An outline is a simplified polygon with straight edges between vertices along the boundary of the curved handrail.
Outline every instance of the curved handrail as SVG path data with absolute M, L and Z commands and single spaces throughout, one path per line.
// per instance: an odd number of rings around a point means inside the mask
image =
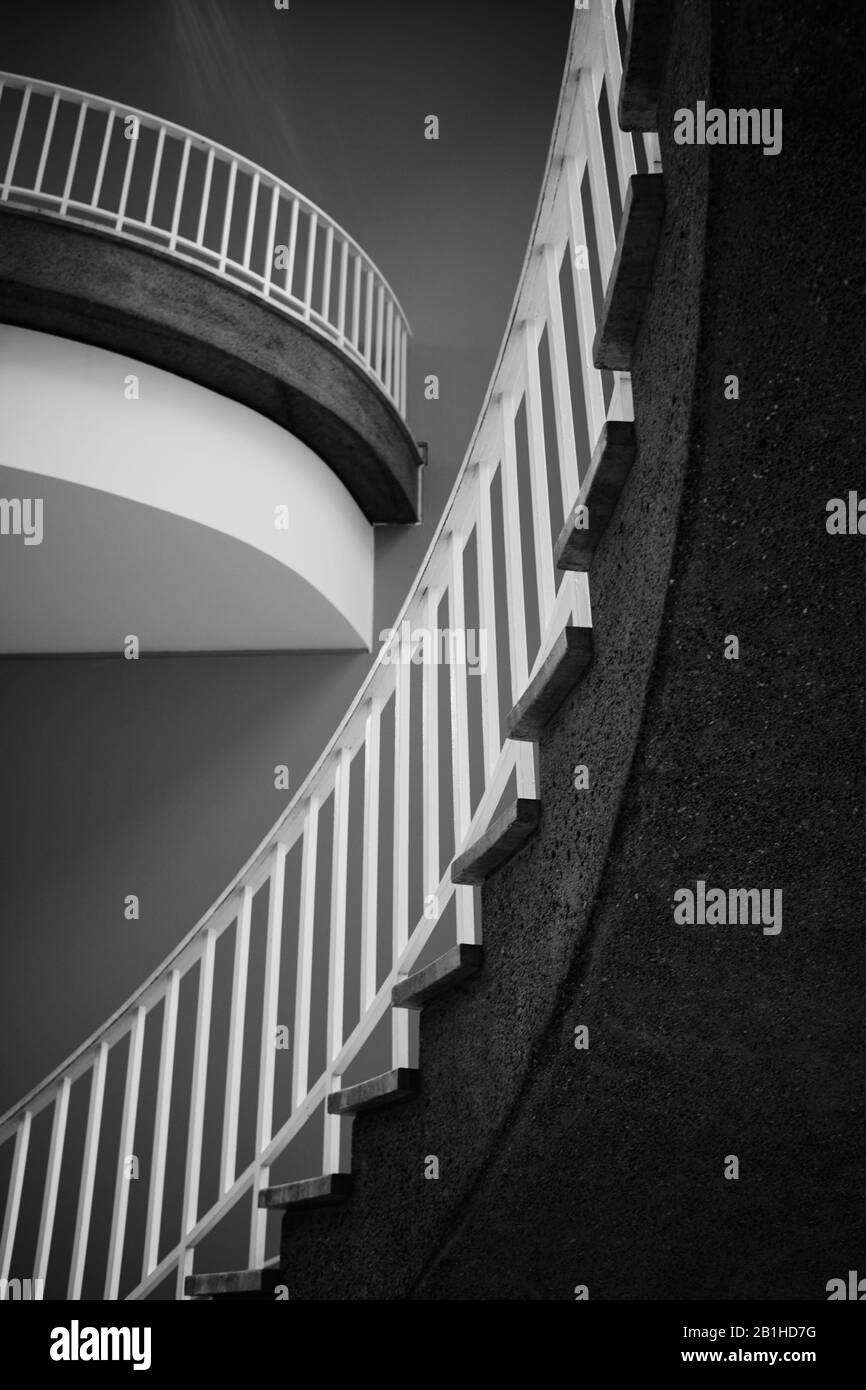
M 512 779 L 519 797 L 536 792 L 533 747 L 501 738 L 500 697 L 517 704 L 567 622 L 592 625 L 586 576 L 553 571 L 552 538 L 588 486 L 588 461 L 607 418 L 630 418 L 630 385 L 625 372 L 607 380 L 592 364 L 595 311 L 590 268 L 605 286 L 613 263 L 616 230 L 608 180 L 618 185 L 621 206 L 639 154 L 650 168 L 659 166 L 656 138 L 624 136 L 615 123 L 622 60 L 613 0 L 601 0 L 588 11 L 577 9 L 543 184 L 514 302 L 481 412 L 445 510 L 399 616 L 335 734 L 279 819 L 215 903 L 126 1003 L 59 1067 L 0 1119 L 0 1144 L 15 1133 L 13 1177 L 0 1251 L 0 1278 L 8 1268 L 9 1233 L 16 1225 L 32 1114 L 54 1100 L 56 1127 L 64 1128 L 69 1082 L 93 1067 L 91 1111 L 99 1122 L 97 1095 L 108 1047 L 130 1035 L 124 1115 L 134 1128 L 143 1023 L 148 1007 L 164 1002 L 159 1098 L 169 1093 L 180 973 L 200 964 L 183 1216 L 178 1242 L 160 1259 L 153 1227 L 164 1172 L 167 1117 L 157 1099 L 148 1228 L 142 1278 L 129 1297 L 144 1297 L 176 1267 L 179 1295 L 196 1246 L 244 1192 L 266 1184 L 270 1165 L 332 1090 L 389 1011 L 392 985 L 410 973 L 453 900 L 458 940 L 480 940 L 474 891 L 451 883 L 451 864 L 468 842 L 485 829 Z M 236 1173 L 237 1103 L 240 1073 L 235 1007 L 242 996 L 252 895 L 268 886 L 267 957 L 255 1157 L 240 1176 Z M 197 1209 L 215 939 L 237 922 L 219 1196 L 201 1217 Z M 425 641 L 447 601 L 449 630 L 465 631 L 467 565 L 477 585 L 478 633 L 492 640 L 480 677 L 480 716 L 469 703 L 466 662 L 450 661 L 452 846 L 441 853 L 440 704 L 439 658 L 427 660 Z M 286 855 L 298 842 L 302 846 L 291 1115 L 273 1134 L 274 1061 L 267 1044 L 276 1017 Z M 312 1017 L 312 962 L 320 808 L 333 803 L 333 824 L 325 1067 L 309 1085 L 309 1039 Z M 343 1034 L 350 785 L 363 757 L 360 1014 L 347 1039 Z M 410 738 L 420 738 L 423 769 L 423 914 L 410 916 L 408 862 L 415 838 L 410 833 Z M 393 857 L 384 872 L 379 857 L 382 714 L 394 702 Z M 379 981 L 376 966 L 380 889 L 391 876 L 392 945 L 388 977 Z M 106 1297 L 117 1297 L 125 1218 L 124 1185 L 117 1179 Z M 86 1148 L 70 1297 L 81 1292 L 81 1225 L 88 1213 L 96 1159 Z M 406 1011 L 392 1010 L 392 1065 L 409 1066 L 411 1049 Z M 340 1116 L 325 1115 L 323 1171 L 341 1171 Z M 503 571 L 508 624 L 508 672 L 500 673 L 497 615 L 502 622 Z M 253 1213 L 249 1262 L 264 1261 L 264 1213 Z M 558 486 L 551 486 L 544 429 L 552 415 L 556 437 Z M 412 665 L 420 654 L 423 720 L 412 719 Z M 469 750 L 479 748 L 484 784 L 473 798 Z M 564 314 L 573 314 L 580 362 L 569 361 Z M 518 447 L 517 416 L 525 411 L 527 448 Z M 53 1143 L 44 1200 L 50 1207 L 55 1149 Z M 531 537 L 520 507 L 531 495 Z M 548 377 L 541 372 L 543 337 L 547 343 Z
M 351 235 L 314 202 L 257 163 L 185 127 L 142 110 L 84 91 L 0 70 L 0 92 L 21 92 L 21 101 L 0 187 L 0 205 L 20 206 L 88 225 L 168 254 L 262 296 L 277 309 L 307 322 L 313 330 L 334 341 L 381 386 L 405 420 L 406 400 L 406 347 L 411 331 L 400 302 L 385 276 Z M 99 162 L 89 202 L 71 197 L 76 179 L 83 181 L 83 137 L 89 112 L 104 115 Z M 59 180 L 53 169 L 58 192 L 46 187 L 50 159 L 55 153 L 61 103 L 78 110 L 78 124 Z M 164 198 L 165 151 L 171 139 L 181 147 L 181 165 L 166 226 L 155 219 L 159 196 Z M 228 255 L 235 212 L 243 211 L 238 197 L 239 174 L 250 179 L 251 190 L 241 259 Z M 208 246 L 208 223 L 213 221 L 213 170 L 218 163 L 227 170 L 226 203 L 218 226 L 219 246 Z M 191 149 L 207 156 L 199 207 L 190 208 L 187 182 Z M 156 137 L 146 190 L 137 149 L 142 128 Z M 307 252 L 302 293 L 294 293 L 293 284 L 300 267 L 294 259 L 304 217 Z M 33 178 L 20 184 L 13 181 L 31 139 L 31 157 L 40 152 Z M 280 245 L 292 256 L 292 266 L 282 285 L 275 279 L 275 252 Z M 44 130 L 33 117 L 32 96 L 51 98 Z M 115 118 L 136 121 L 135 137 L 115 139 Z M 144 220 L 128 215 L 131 200 L 147 191 L 147 206 Z M 253 269 L 251 252 L 267 233 L 265 264 L 261 270 Z M 103 191 L 121 179 L 116 207 L 107 206 Z M 179 226 L 197 211 L 195 237 L 182 236 Z M 289 243 L 273 240 L 280 218 Z M 321 265 L 317 265 L 319 234 L 326 239 Z M 271 192 L 270 209 L 260 200 L 261 189 Z M 341 251 L 335 275 L 335 244 Z M 362 322 L 361 296 L 368 298 Z

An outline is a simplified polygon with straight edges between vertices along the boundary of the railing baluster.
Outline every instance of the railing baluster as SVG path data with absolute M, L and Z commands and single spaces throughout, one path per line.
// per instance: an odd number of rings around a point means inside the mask
M 258 1156 L 271 1140 L 273 1120 L 274 1079 L 276 1056 L 276 1033 L 279 997 L 281 941 L 282 937 L 285 866 L 287 850 L 285 844 L 278 842 L 273 852 L 273 860 L 269 877 L 269 888 L 261 1036 L 260 1043 L 258 1098 L 254 1154 L 258 1165 Z M 254 1188 L 250 1235 L 249 1266 L 256 1269 L 264 1262 L 267 1212 L 257 1206 L 257 1190 L 267 1183 L 269 1169 L 257 1166 L 257 1181 Z
M 393 366 L 394 334 L 394 318 L 393 305 L 389 298 L 386 311 L 385 348 L 384 379 L 385 391 L 393 397 L 393 382 L 392 378 Z
M 511 695 L 512 705 L 524 694 L 528 676 L 523 569 L 517 477 L 515 430 L 515 404 L 512 396 L 503 396 L 501 402 L 502 448 L 502 493 L 509 622 L 509 647 L 511 674 Z
M 374 284 L 372 271 L 368 270 L 367 275 L 365 312 L 365 344 L 364 357 L 368 364 L 372 367 L 373 353 L 373 290 Z
M 530 473 L 532 492 L 532 516 L 541 641 L 542 645 L 555 600 L 555 587 L 551 545 L 552 541 L 544 428 L 539 362 L 539 326 L 537 320 L 528 320 L 525 324 L 523 337 L 526 378 L 525 404 Z
M 292 210 L 290 222 L 290 232 L 286 273 L 285 280 L 285 292 L 291 296 L 296 256 L 300 207 L 298 199 L 294 198 L 292 202 Z
M 89 103 L 85 101 L 80 105 L 73 143 L 59 210 L 60 216 L 64 216 L 67 211 L 77 165 L 84 125 Z
M 3 183 L 2 195 L 0 195 L 0 202 L 8 199 L 19 152 L 28 111 L 32 89 L 28 84 L 24 90 L 23 96 Z
M 125 215 L 130 185 L 139 140 L 127 140 L 128 149 L 123 181 L 117 216 L 115 222 L 115 230 L 121 231 Z
M 606 291 L 615 253 L 616 237 L 610 200 L 598 112 L 598 86 L 595 73 L 585 69 L 580 76 L 580 89 L 583 96 L 584 130 L 593 214 L 600 260 L 602 291 Z
M 215 940 L 213 931 L 207 930 L 204 935 L 200 957 L 199 980 L 187 1144 L 185 1175 L 181 1219 L 181 1233 L 184 1238 L 196 1222 L 197 1216 L 203 1136 L 203 1122 L 206 1088 L 212 1006 Z
M 579 482 L 570 382 L 558 268 L 555 248 L 548 243 L 543 250 L 546 282 L 548 344 L 550 351 L 550 363 L 564 512 L 568 514 L 577 494 Z
M 306 266 L 303 305 L 305 319 L 310 320 L 312 309 L 312 299 L 318 220 L 317 213 L 312 213 L 309 222 Z
M 399 409 L 401 414 L 405 417 L 406 409 L 407 356 L 408 338 L 408 327 L 403 336 L 401 355 L 401 378 L 400 401 Z
M 91 205 L 95 210 L 99 205 L 99 198 L 101 193 L 113 125 L 116 113 L 113 107 L 108 111 L 98 167 L 95 181 L 91 198 Z
M 486 664 L 481 676 L 483 738 L 485 761 L 488 777 L 492 775 L 501 751 L 496 615 L 496 597 L 491 502 L 491 489 L 494 467 L 486 458 L 479 466 L 478 492 L 479 496 L 476 537 L 479 586 L 479 619 L 482 631 L 486 633 Z
M 331 322 L 330 307 L 332 276 L 334 231 L 333 226 L 329 226 L 326 235 L 324 258 L 324 271 L 321 315 L 327 324 Z
M 280 190 L 278 185 L 273 185 L 266 243 L 264 269 L 265 293 L 270 296 L 274 267 L 274 249 L 275 230 L 279 207 Z
M 375 373 L 380 382 L 382 378 L 384 339 L 384 291 L 380 283 L 377 294 L 376 329 Z
M 46 1277 L 53 1233 L 68 1112 L 69 1096 L 71 1087 L 68 1076 L 63 1076 L 54 1103 L 54 1110 L 39 1229 L 32 1278 L 44 1284 Z
M 15 1241 L 26 1169 L 32 1121 L 32 1113 L 25 1109 L 16 1132 L 12 1169 L 7 1197 L 2 1234 L 0 1238 L 0 1281 L 8 1278 Z
M 147 227 L 153 227 L 153 216 L 164 149 L 166 133 L 164 126 L 160 126 L 157 139 L 157 143 L 151 175 L 148 198 L 144 220 Z
M 292 1089 L 292 1107 L 293 1111 L 305 1098 L 308 1091 L 309 1054 L 315 900 L 319 799 L 315 793 L 310 796 L 305 817 L 303 837 L 295 1008 Z
M 93 1062 L 80 1187 L 67 1297 L 70 1302 L 80 1300 L 90 1231 L 90 1224 L 103 1109 L 108 1053 L 108 1046 L 103 1041 L 97 1047 Z
M 392 904 L 392 962 L 399 960 L 408 942 L 409 862 L 409 827 L 411 684 L 411 637 L 403 634 L 401 626 L 401 634 L 395 644 L 396 669 L 395 680 L 394 745 L 393 873 Z M 392 1013 L 392 1054 L 394 1067 L 409 1066 L 409 1017 L 406 1009 L 394 1009 Z
M 466 652 L 464 580 L 464 538 L 452 532 L 449 539 L 449 627 L 451 631 L 449 658 L 452 750 L 452 779 L 455 853 L 463 846 L 471 820 L 471 798 L 468 699 L 467 683 L 468 673 L 466 662 L 459 660 L 460 648 L 454 651 L 454 634 Z M 457 921 L 457 938 L 459 942 L 475 941 L 475 897 L 473 889 L 459 886 L 455 891 L 455 905 Z
M 376 994 L 377 970 L 377 928 L 380 784 L 381 762 L 381 699 L 375 695 L 368 705 L 365 735 L 365 771 L 362 864 L 362 915 L 360 981 L 360 1010 L 363 1017 Z
M 170 232 L 169 249 L 173 251 L 176 247 L 189 162 L 189 158 L 191 142 L 188 136 L 184 141 L 180 170 Z
M 338 754 L 335 774 L 328 977 L 326 1036 L 326 1068 L 330 1067 L 342 1048 L 345 992 L 345 964 L 350 784 L 352 758 L 349 749 L 343 747 Z M 326 1109 L 324 1140 L 323 1173 L 341 1172 L 341 1121 L 339 1116 L 328 1114 Z M 331 1089 L 339 1089 L 339 1078 L 334 1078 Z
M 142 1277 L 146 1277 L 157 1266 L 161 1228 L 162 1206 L 174 1068 L 180 981 L 180 971 L 170 970 L 163 1000 L 163 1015 L 158 1070 L 157 1093 L 154 1121 L 150 1179 L 142 1269 Z
M 422 734 L 423 858 L 423 889 L 425 913 L 428 899 L 436 895 L 440 880 L 440 836 L 439 813 L 440 788 L 439 769 L 439 707 L 438 612 L 441 595 L 437 589 L 428 588 L 425 598 L 425 629 L 429 636 L 430 645 L 422 671 Z
M 141 1005 L 135 1010 L 129 1036 L 129 1045 L 115 1187 L 104 1296 L 105 1302 L 118 1299 L 131 1178 L 125 1170 L 126 1159 L 133 1155 L 140 1080 L 146 1010 Z
M 220 1178 L 220 1192 L 225 1194 L 235 1181 L 240 1095 L 242 1080 L 242 1062 L 249 960 L 250 930 L 253 891 L 246 885 L 242 891 L 237 916 L 230 1011 L 224 1112 L 223 1121 Z
M 590 451 L 594 446 L 604 424 L 605 416 L 604 394 L 601 377 L 592 360 L 596 323 L 589 269 L 582 269 L 573 264 L 573 277 L 581 355 L 581 376 L 587 420 Z M 580 189 L 581 171 L 576 159 L 570 157 L 566 162 L 566 178 L 572 254 L 576 256 L 577 248 L 584 247 L 589 255 Z M 563 476 L 563 500 L 565 512 L 569 512 L 576 498 L 576 490 L 571 490 L 573 480 Z
M 361 290 L 362 272 L 362 264 L 360 255 L 356 255 L 354 271 L 352 323 L 351 337 L 352 345 L 360 351 L 360 343 L 359 339 L 360 329 Z
M 212 147 L 208 152 L 202 196 L 198 223 L 196 231 L 196 244 L 204 246 L 204 235 L 209 204 L 215 151 Z
M 237 175 L 237 160 L 232 160 L 230 165 L 220 249 L 220 258 L 219 267 L 220 273 L 225 274 L 228 256 L 228 250 L 234 206 L 234 197 Z
M 44 173 L 54 129 L 59 101 L 59 92 L 55 92 L 52 100 L 35 181 L 33 191 L 37 193 L 41 190 Z
M 258 199 L 260 180 L 258 173 L 254 173 L 252 180 L 246 227 L 242 265 L 245 270 L 251 270 L 251 263 L 252 243 L 258 204 Z
M 347 240 L 343 240 L 341 244 L 338 301 L 338 339 L 340 347 L 344 346 L 345 338 L 348 280 L 348 262 L 349 248 Z
M 622 66 L 616 27 L 615 4 L 608 3 L 602 5 L 603 42 L 606 55 L 605 70 L 605 88 L 616 163 L 616 168 L 621 202 L 624 207 L 630 177 L 637 171 L 631 135 L 620 128 L 618 118 L 617 103 L 622 77 Z

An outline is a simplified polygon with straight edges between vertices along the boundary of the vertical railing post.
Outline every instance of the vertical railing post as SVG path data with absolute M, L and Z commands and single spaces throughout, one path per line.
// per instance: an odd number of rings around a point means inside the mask
M 226 1075 L 226 1085 L 223 1118 L 220 1172 L 220 1194 L 226 1193 L 235 1181 L 240 1095 L 242 1080 L 242 1060 L 250 946 L 250 928 L 252 905 L 252 889 L 246 884 L 241 892 L 236 925 Z
M 322 305 L 322 316 L 326 324 L 331 324 L 330 307 L 333 267 L 333 254 L 334 232 L 333 225 L 328 225 L 325 242 Z
M 175 1053 L 180 981 L 180 971 L 170 970 L 163 999 L 163 1015 L 158 1068 L 157 1097 L 155 1110 L 150 1179 L 142 1269 L 142 1277 L 147 1277 L 157 1264 L 161 1229 L 163 1196 Z
M 215 152 L 212 147 L 208 152 L 199 217 L 196 232 L 196 244 L 204 247 L 204 236 L 209 205 Z
M 482 721 L 485 769 L 488 778 L 492 775 L 500 755 L 501 747 L 496 614 L 496 594 L 492 524 L 491 491 L 494 466 L 486 457 L 478 466 L 478 514 L 476 534 L 478 574 L 479 611 L 480 631 L 485 634 L 485 666 L 481 673 Z
M 315 916 L 315 899 L 318 834 L 319 799 L 317 794 L 311 793 L 308 803 L 304 823 L 302 856 L 293 1054 L 292 1089 L 292 1111 L 306 1098 L 308 1089 L 313 951 Z
M 9 195 L 25 126 L 32 90 L 29 85 L 25 87 L 9 157 L 4 176 L 2 194 L 0 194 L 0 201 L 6 201 Z
M 579 480 L 568 361 L 556 249 L 548 243 L 543 250 L 545 277 L 548 343 L 550 351 L 551 378 L 553 395 L 564 512 L 567 516 L 577 496 Z
M 552 542 L 547 467 L 539 361 L 539 325 L 535 319 L 525 322 L 523 338 L 526 385 L 526 419 L 532 499 L 532 515 L 538 603 L 542 647 L 555 600 L 555 589 L 552 552 Z
M 16 1132 L 12 1169 L 6 1203 L 2 1233 L 0 1237 L 0 1281 L 8 1278 L 16 1235 L 27 1162 L 32 1122 L 32 1113 L 25 1109 Z
M 281 944 L 282 937 L 286 844 L 278 842 L 273 852 L 273 861 L 269 877 L 269 889 L 258 1095 L 254 1156 L 256 1179 L 254 1183 L 250 1238 L 249 1263 L 251 1268 L 258 1268 L 264 1261 L 267 1212 L 257 1206 L 258 1191 L 268 1180 L 269 1169 L 259 1164 L 259 1157 L 271 1140 L 273 1123 L 274 1080 L 276 1056 L 276 1033 L 279 995 Z
M 141 1005 L 135 1009 L 129 1034 L 129 1047 L 114 1196 L 114 1200 L 104 1296 L 106 1302 L 118 1299 L 131 1177 L 124 1169 L 127 1158 L 132 1157 L 138 1102 L 146 1011 Z
M 392 967 L 397 965 L 408 942 L 409 932 L 409 819 L 411 703 L 411 622 L 401 626 L 400 636 L 395 640 L 394 655 L 397 663 L 395 672 L 394 743 L 394 786 L 392 896 Z M 409 1014 L 404 1008 L 391 1011 L 392 1025 L 392 1057 L 395 1068 L 409 1066 Z
M 381 699 L 375 695 L 368 704 L 365 735 L 365 767 L 362 860 L 362 913 L 360 979 L 360 1012 L 362 1019 L 376 994 L 377 970 L 377 941 L 379 816 L 381 757 Z
M 234 197 L 237 175 L 237 160 L 231 160 L 226 195 L 220 250 L 219 272 L 225 274 L 227 266 L 229 244 L 234 205 Z
M 598 439 L 605 420 L 604 394 L 600 372 L 595 368 L 592 357 L 596 323 L 589 268 L 583 268 L 573 262 L 573 276 L 577 322 L 581 352 L 581 378 L 586 412 L 590 453 Z M 571 254 L 576 257 L 580 247 L 585 250 L 587 263 L 589 254 L 580 188 L 582 172 L 576 158 L 567 158 L 566 163 L 566 188 L 571 239 Z M 576 499 L 576 491 L 571 491 L 572 481 L 563 476 L 563 499 L 566 512 L 570 510 Z
M 69 1077 L 65 1075 L 60 1082 L 55 1100 L 48 1159 L 44 1183 L 43 1200 L 33 1268 L 33 1278 L 37 1281 L 36 1288 L 45 1283 L 53 1233 L 68 1113 L 69 1097 L 71 1087 Z
M 342 748 L 338 754 L 335 775 L 333 836 L 326 1034 L 326 1069 L 330 1069 L 342 1046 L 345 990 L 345 967 L 348 851 L 350 798 L 351 754 L 349 748 Z M 341 1117 L 327 1113 L 326 1107 L 324 1123 L 323 1173 L 341 1172 Z M 328 1089 L 339 1089 L 340 1077 L 334 1076 Z
M 55 92 L 52 99 L 48 120 L 42 146 L 41 153 L 33 188 L 34 193 L 40 192 L 51 141 L 54 129 L 60 96 L 59 92 Z
M 440 880 L 440 836 L 439 813 L 440 791 L 439 762 L 439 689 L 440 667 L 438 645 L 438 613 L 441 593 L 436 589 L 428 587 L 425 597 L 425 627 L 429 642 L 422 673 L 422 785 L 423 807 L 423 873 L 422 878 L 425 916 L 429 899 L 437 896 Z M 435 906 L 437 918 L 441 907 L 437 899 Z
M 266 240 L 264 269 L 265 293 L 269 296 L 273 278 L 274 264 L 274 243 L 276 223 L 279 208 L 280 188 L 275 184 L 272 191 Z
M 449 658 L 452 753 L 452 781 L 455 854 L 463 846 L 471 821 L 471 795 L 468 696 L 467 684 L 468 674 L 466 661 L 460 659 L 461 650 L 465 659 L 467 648 L 465 620 L 464 537 L 452 531 L 449 540 Z M 457 940 L 462 943 L 475 941 L 475 896 L 473 888 L 457 887 L 454 892 L 457 921 Z
M 88 108 L 88 102 L 84 100 L 79 109 L 78 118 L 71 152 L 59 210 L 60 216 L 65 216 L 71 196 L 71 191 L 76 171 L 84 125 Z
M 203 937 L 199 962 L 199 979 L 186 1157 L 186 1163 L 181 1216 L 181 1232 L 182 1242 L 197 1220 L 203 1138 L 203 1127 L 212 1009 L 215 939 L 213 930 L 206 930 Z
M 160 126 L 151 174 L 147 204 L 145 214 L 145 224 L 149 229 L 153 224 L 153 216 L 158 187 L 166 135 L 165 126 Z
M 174 251 L 177 242 L 188 168 L 191 142 L 188 136 L 184 141 L 179 175 L 169 239 L 169 249 Z
M 78 1301 L 81 1296 L 84 1270 L 89 1238 L 95 1179 L 100 1136 L 108 1053 L 108 1046 L 102 1041 L 97 1047 L 93 1062 L 80 1187 L 67 1297 L 69 1301 Z
M 313 213 L 309 218 L 307 253 L 303 303 L 305 320 L 309 320 L 312 312 L 312 299 L 318 219 L 317 214 Z

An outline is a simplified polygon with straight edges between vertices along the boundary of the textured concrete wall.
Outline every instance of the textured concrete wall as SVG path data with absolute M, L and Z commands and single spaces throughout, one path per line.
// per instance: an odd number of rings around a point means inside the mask
M 264 303 L 258 296 L 162 253 L 93 230 L 5 208 L 0 226 L 0 319 L 11 324 L 68 337 L 151 363 L 246 405 L 294 433 L 330 465 L 371 523 L 413 523 L 418 520 L 420 455 L 406 425 L 377 384 L 334 345 L 301 323 Z
M 864 1033 L 858 823 L 862 815 L 862 649 L 857 620 L 864 540 L 826 535 L 824 503 L 854 486 L 863 352 L 850 314 L 860 279 L 851 187 L 859 129 L 852 107 L 864 18 L 848 7 L 679 0 L 659 108 L 668 205 L 653 294 L 633 365 L 640 458 L 591 574 L 597 657 L 590 675 L 547 732 L 541 746 L 543 821 L 538 839 L 483 892 L 486 963 L 479 980 L 421 1015 L 421 1100 L 355 1121 L 356 1195 L 344 1212 L 286 1219 L 282 1249 L 293 1297 L 570 1299 L 582 1283 L 592 1299 L 825 1298 L 826 1281 L 862 1264 Z M 783 153 L 673 145 L 673 112 L 706 97 L 719 106 L 783 107 Z M 673 893 L 701 878 L 719 886 L 783 888 L 784 929 L 774 937 L 753 926 L 689 927 L 673 923 Z M 591 767 L 591 792 L 574 792 L 570 769 L 579 761 Z M 424 1181 L 425 1155 L 440 1157 L 440 1181 Z M 740 661 L 723 659 L 726 635 L 739 636 Z M 739 375 L 740 400 L 724 400 L 727 373 Z M 590 1026 L 590 1050 L 573 1047 L 577 1025 Z M 724 1179 L 725 1156 L 739 1156 L 740 1179 Z

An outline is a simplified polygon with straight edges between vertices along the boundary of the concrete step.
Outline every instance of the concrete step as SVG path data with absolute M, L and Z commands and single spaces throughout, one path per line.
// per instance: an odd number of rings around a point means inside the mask
M 593 348 L 593 363 L 599 369 L 630 371 L 632 354 L 648 298 L 665 209 L 663 175 L 656 173 L 631 176 L 618 238 L 617 247 Z
M 414 1097 L 418 1093 L 420 1079 L 418 1070 L 406 1068 L 398 1068 L 353 1086 L 330 1094 L 327 1102 L 328 1114 L 345 1114 L 377 1109 Z
M 353 1177 L 347 1173 L 337 1173 L 266 1188 L 259 1192 L 258 1201 L 259 1207 L 274 1210 L 305 1210 L 344 1203 L 350 1195 Z
M 487 832 L 454 861 L 451 873 L 452 883 L 463 885 L 479 885 L 517 853 L 537 830 L 540 819 L 541 802 L 533 799 L 517 798 L 511 806 L 493 822 Z
M 530 741 L 537 739 L 565 699 L 584 676 L 592 661 L 592 630 L 568 625 L 556 640 L 547 658 L 521 698 L 511 711 L 506 722 L 506 736 L 512 739 Z
M 635 458 L 637 450 L 634 422 L 608 420 L 603 427 L 577 500 L 558 537 L 554 551 L 554 562 L 559 569 L 584 572 L 590 569 L 596 549 L 615 511 Z
M 267 1267 L 262 1269 L 198 1274 L 185 1278 L 184 1291 L 187 1297 L 196 1298 L 257 1301 L 274 1301 L 277 1286 L 287 1283 L 285 1274 L 276 1267 Z
M 425 1004 L 444 994 L 461 981 L 477 973 L 481 965 L 483 950 L 481 946 L 464 943 L 459 943 L 425 967 L 394 986 L 392 993 L 392 1007 L 419 1009 Z

